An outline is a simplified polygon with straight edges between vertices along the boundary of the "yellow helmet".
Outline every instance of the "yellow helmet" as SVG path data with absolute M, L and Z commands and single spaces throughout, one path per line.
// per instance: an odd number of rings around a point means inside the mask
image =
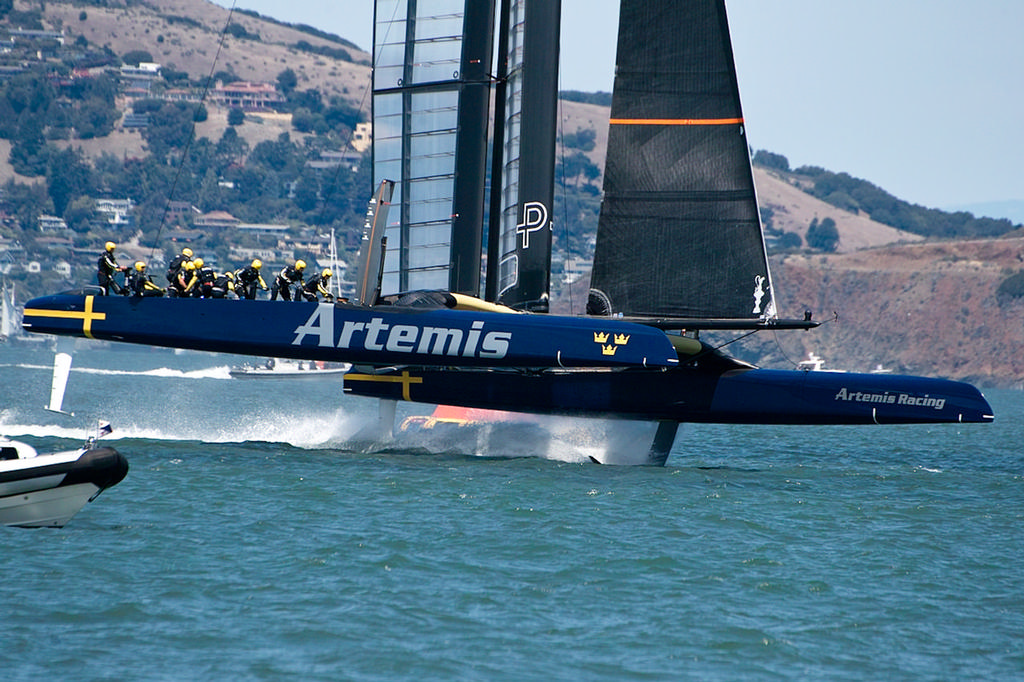
M 202 258 L 195 258 L 193 262 L 195 268 L 199 268 L 203 266 L 204 262 Z
M 325 277 L 331 277 L 333 273 L 332 272 L 329 268 L 325 268 L 322 272 L 322 276 Z
M 189 257 L 187 258 L 192 258 L 193 256 L 193 252 L 190 248 L 186 247 L 182 249 L 182 255 Z
M 225 272 L 225 274 L 228 280 L 233 281 L 234 279 L 234 273 L 230 271 Z
M 138 272 L 142 272 L 146 269 L 146 264 L 142 261 L 136 261 L 134 265 L 135 270 Z
M 301 270 L 306 268 L 306 264 L 305 261 L 300 259 L 296 261 L 295 266 L 296 269 Z
M 185 262 L 183 267 L 187 270 L 195 270 L 196 266 L 196 264 L 192 261 L 189 261 Z
M 116 245 L 113 241 L 109 241 L 105 243 L 105 248 L 107 252 L 112 252 L 116 249 Z
M 262 267 L 262 262 L 258 259 L 254 259 L 251 264 L 251 267 L 258 270 Z

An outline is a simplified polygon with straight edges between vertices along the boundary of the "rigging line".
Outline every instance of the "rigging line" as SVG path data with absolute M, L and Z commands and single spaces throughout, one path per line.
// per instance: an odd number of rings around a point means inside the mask
M 150 254 L 149 261 L 153 258 L 157 245 L 168 215 L 170 202 L 175 195 L 177 186 L 184 168 L 188 160 L 188 155 L 195 138 L 197 124 L 196 115 L 200 107 L 204 106 L 209 94 L 211 84 L 221 52 L 223 48 L 227 30 L 230 26 L 232 17 L 238 0 L 233 0 L 224 27 L 221 32 L 216 53 L 213 60 L 210 73 L 205 81 L 199 105 L 193 113 L 189 137 L 183 150 L 181 161 L 178 167 L 166 202 L 163 211 L 159 225 Z
M 781 343 L 779 336 L 779 330 L 773 328 L 772 331 L 776 346 L 786 361 L 792 365 L 795 369 L 799 369 L 799 362 L 794 362 L 784 348 Z M 838 322 L 839 317 L 837 311 L 833 311 L 833 317 L 818 324 L 818 328 L 825 324 Z
M 564 257 L 563 272 L 568 271 L 569 257 L 569 236 L 568 205 L 568 194 L 566 187 L 565 130 L 565 109 L 564 102 L 561 97 L 558 98 L 560 114 L 558 118 L 559 134 L 561 142 L 559 154 L 561 158 L 561 165 L 560 184 L 562 192 L 563 226 L 564 243 L 562 247 Z M 567 286 L 568 292 L 569 314 L 574 315 L 573 292 L 572 283 Z M 561 92 L 562 78 L 562 70 L 559 68 L 559 92 Z M 550 273 L 548 274 L 548 285 L 549 293 L 551 288 Z
M 685 362 L 681 362 L 681 364 L 691 364 L 702 358 L 715 352 L 727 346 L 744 339 L 763 330 L 759 329 L 754 329 L 736 338 L 716 346 L 708 346 L 707 349 L 700 352 L 690 357 L 686 358 Z
M 377 67 L 380 55 L 376 55 L 376 39 L 371 47 L 371 55 L 372 59 L 368 85 L 364 90 L 356 113 L 362 116 L 368 97 L 372 97 L 373 87 L 373 77 Z M 323 199 L 315 235 L 319 236 L 322 223 L 330 200 L 337 186 L 343 164 L 339 164 L 336 168 L 333 176 L 328 184 L 328 190 Z M 396 23 L 396 19 L 401 3 L 395 2 L 391 19 L 386 22 L 387 28 L 382 40 L 382 44 L 387 44 L 391 29 Z M 342 147 L 342 151 L 350 146 L 355 133 L 355 128 L 352 128 Z M 371 196 L 376 178 L 371 167 Z

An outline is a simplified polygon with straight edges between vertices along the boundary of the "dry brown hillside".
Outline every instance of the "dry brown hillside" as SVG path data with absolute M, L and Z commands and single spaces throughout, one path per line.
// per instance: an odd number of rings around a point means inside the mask
M 215 65 L 218 41 L 228 19 L 228 10 L 205 0 L 144 0 L 128 3 L 111 0 L 107 7 L 85 6 L 72 2 L 51 1 L 45 4 L 45 16 L 55 29 L 63 28 L 69 40 L 81 34 L 93 44 L 108 45 L 118 56 L 134 50 L 147 50 L 162 65 L 186 72 L 195 79 L 217 71 L 231 70 L 244 80 L 273 81 L 281 71 L 289 67 L 299 75 L 299 89 L 318 88 L 325 96 L 341 95 L 358 102 L 367 86 L 369 67 L 299 51 L 287 46 L 303 41 L 316 45 L 341 46 L 306 33 L 238 13 L 233 14 L 232 22 L 241 24 L 247 31 L 261 35 L 259 41 L 227 37 Z M 369 63 L 369 55 L 349 49 L 353 60 Z M 174 17 L 185 17 L 200 24 L 201 28 L 188 23 L 174 21 Z M 17 6 L 27 8 L 39 4 L 20 1 Z M 81 11 L 86 11 L 87 20 L 79 21 Z
M 793 316 L 806 308 L 814 310 L 816 320 L 826 320 L 836 311 L 840 318 L 813 331 L 782 336 L 784 351 L 796 360 L 811 350 L 826 358 L 831 367 L 867 371 L 880 364 L 895 371 L 978 380 L 987 384 L 1021 387 L 1024 382 L 1024 300 L 999 300 L 995 292 L 1008 274 L 1024 267 L 1024 238 L 902 245 L 827 256 L 786 255 L 774 264 L 774 277 L 785 311 Z

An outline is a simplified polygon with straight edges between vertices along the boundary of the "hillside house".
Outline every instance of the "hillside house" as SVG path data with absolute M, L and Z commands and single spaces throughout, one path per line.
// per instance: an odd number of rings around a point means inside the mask
M 273 108 L 285 102 L 285 98 L 279 93 L 273 83 L 240 81 L 227 84 L 219 84 L 210 94 L 210 99 L 214 104 L 227 108 L 239 108 L 245 111 L 265 111 Z

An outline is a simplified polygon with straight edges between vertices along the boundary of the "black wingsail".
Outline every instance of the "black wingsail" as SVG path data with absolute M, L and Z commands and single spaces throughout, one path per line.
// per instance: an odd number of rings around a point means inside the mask
M 374 74 L 374 185 L 386 180 L 395 180 L 393 206 L 386 234 L 388 249 L 383 272 L 383 289 L 386 294 L 415 289 L 444 289 L 472 295 L 479 294 L 486 169 L 491 56 L 493 47 L 494 4 L 475 0 L 377 0 L 375 5 Z
M 623 314 L 627 316 L 762 320 L 776 316 L 723 0 L 622 0 L 616 71 L 602 205 L 588 311 L 592 314 Z
M 548 312 L 551 257 L 551 226 L 554 186 L 560 12 L 561 0 L 503 0 L 501 11 L 502 19 L 497 96 L 503 100 L 496 105 L 501 121 L 495 125 L 495 169 L 500 171 L 493 181 L 488 250 L 487 299 L 516 308 L 539 312 Z

